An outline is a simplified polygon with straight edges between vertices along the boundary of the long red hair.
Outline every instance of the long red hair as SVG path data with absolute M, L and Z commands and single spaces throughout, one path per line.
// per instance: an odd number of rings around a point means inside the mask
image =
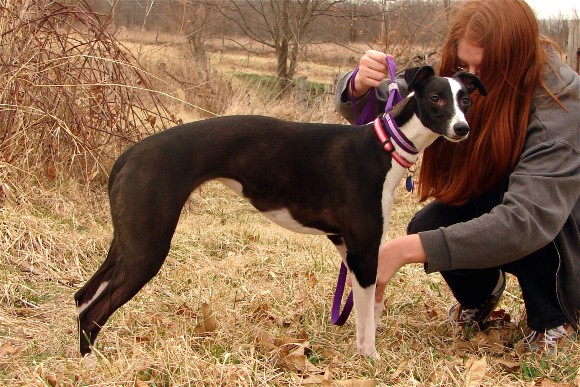
M 475 92 L 472 96 L 473 102 L 468 115 L 468 120 L 471 130 L 467 140 L 457 143 L 439 139 L 424 152 L 418 186 L 420 201 L 431 197 L 450 204 L 460 204 L 483 193 L 501 189 L 518 161 L 524 144 L 529 117 L 533 91 L 542 84 L 542 70 L 546 56 L 536 17 L 531 9 L 524 0 L 470 0 L 462 4 L 455 16 L 443 46 L 439 72 L 443 76 L 454 75 L 458 63 L 457 46 L 460 39 L 483 48 L 483 56 L 479 75 L 488 93 L 486 98 Z

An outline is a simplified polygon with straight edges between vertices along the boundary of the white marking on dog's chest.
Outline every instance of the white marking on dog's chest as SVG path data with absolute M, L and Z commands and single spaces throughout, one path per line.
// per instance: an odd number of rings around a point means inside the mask
M 393 203 L 396 196 L 396 191 L 404 174 L 405 169 L 397 163 L 393 161 L 391 168 L 386 174 L 384 184 L 383 182 L 382 198 L 381 205 L 382 203 L 383 223 L 383 230 L 381 240 L 382 242 L 388 230 L 389 226 Z
M 419 118 L 415 115 L 401 128 L 405 130 L 404 135 L 412 141 L 416 149 L 423 150 L 436 140 L 440 136 L 423 126 Z M 402 155 L 404 158 L 413 163 L 417 160 L 418 156 L 409 154 L 399 147 L 395 142 L 394 145 L 398 153 Z

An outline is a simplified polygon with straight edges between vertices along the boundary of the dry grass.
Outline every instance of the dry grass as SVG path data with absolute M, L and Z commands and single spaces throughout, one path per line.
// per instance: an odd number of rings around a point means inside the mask
M 242 200 L 218 184 L 210 183 L 193 195 L 184 210 L 167 260 L 159 275 L 132 300 L 115 313 L 103 329 L 95 355 L 83 359 L 79 357 L 73 294 L 92 274 L 104 259 L 112 235 L 104 186 L 83 184 L 60 174 L 48 180 L 4 162 L 0 162 L 0 305 L 0 385 L 98 386 L 232 386 L 297 385 L 316 382 L 323 385 L 464 386 L 579 386 L 580 347 L 577 341 L 553 355 L 542 357 L 517 355 L 512 345 L 522 336 L 523 306 L 518 285 L 512 278 L 500 306 L 511 315 L 511 323 L 486 335 L 478 333 L 459 339 L 447 324 L 446 310 L 453 298 L 439 275 L 426 276 L 420 266 L 404 267 L 387 289 L 386 307 L 379 326 L 377 347 L 383 360 L 375 363 L 359 357 L 355 350 L 354 317 L 343 327 L 331 326 L 329 312 L 340 259 L 327 238 L 290 233 L 267 221 Z M 225 114 L 258 113 L 305 121 L 341 121 L 331 110 L 331 94 L 306 103 L 297 99 L 275 101 L 264 97 L 263 90 L 247 89 L 234 81 L 228 88 L 232 94 L 223 107 Z M 167 66 L 174 66 L 183 48 L 126 42 L 142 49 L 140 55 L 166 94 L 177 93 L 177 87 L 157 65 L 164 58 Z M 401 189 L 394 210 L 389 238 L 403 234 L 408 220 L 419 207 L 414 196 Z M 183 120 L 199 118 L 201 114 L 188 103 L 173 105 Z M 216 70 L 208 79 L 218 91 L 229 78 Z M 253 72 L 254 57 L 239 71 Z M 337 70 L 330 66 L 326 79 L 331 79 Z M 178 74 L 177 67 L 166 67 L 167 73 Z M 221 63 L 235 63 L 225 54 Z M 326 66 L 314 63 L 305 66 Z
M 101 333 L 96 355 L 79 359 L 73 293 L 91 275 L 104 258 L 111 234 L 103 193 L 88 198 L 81 186 L 64 186 L 24 194 L 35 198 L 34 205 L 8 205 L 0 210 L 0 223 L 5 231 L 0 239 L 2 287 L 0 318 L 0 379 L 7 385 L 196 385 L 299 385 L 301 380 L 326 373 L 327 380 L 344 381 L 355 379 L 385 385 L 466 385 L 466 378 L 473 377 L 472 362 L 486 358 L 485 375 L 479 385 L 532 385 L 532 381 L 549 380 L 572 387 L 579 355 L 577 342 L 549 358 L 520 357 L 509 346 L 522 336 L 518 325 L 523 313 L 517 285 L 511 280 L 501 306 L 511 315 L 514 322 L 488 336 L 476 335 L 469 340 L 457 339 L 447 324 L 446 311 L 452 296 L 438 275 L 425 276 L 420 266 L 405 267 L 387 289 L 386 308 L 379 327 L 377 348 L 384 359 L 377 364 L 357 356 L 354 343 L 354 318 L 341 328 L 330 325 L 329 314 L 339 259 L 330 242 L 324 238 L 291 233 L 272 224 L 221 185 L 211 183 L 193 195 L 185 209 L 168 258 L 160 274 L 131 301 L 114 314 Z M 409 217 L 418 207 L 413 196 L 401 190 L 393 218 L 392 236 L 401 235 Z M 218 328 L 208 332 L 197 328 L 204 318 L 201 307 L 205 302 L 211 309 Z M 288 357 L 299 344 L 308 347 L 304 357 Z

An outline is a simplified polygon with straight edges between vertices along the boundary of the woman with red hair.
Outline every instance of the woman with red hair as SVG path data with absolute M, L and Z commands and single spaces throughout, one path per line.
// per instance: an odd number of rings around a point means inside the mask
M 477 325 L 484 330 L 504 290 L 506 281 L 505 272 L 514 275 L 519 280 L 531 333 L 522 342 L 525 350 L 553 349 L 562 338 L 574 334 L 580 319 L 580 76 L 561 61 L 559 48 L 540 34 L 536 16 L 524 0 L 471 0 L 461 4 L 451 24 L 437 69 L 440 76 L 450 76 L 463 69 L 479 76 L 488 93 L 486 98 L 474 92 L 468 119 L 471 130 L 467 140 L 455 143 L 440 139 L 424 151 L 417 189 L 421 200 L 434 199 L 417 213 L 409 223 L 408 234 L 384 243 L 380 246 L 376 300 L 381 301 L 387 283 L 404 264 L 423 263 L 427 273 L 441 272 L 458 302 L 448 312 L 453 325 Z M 360 60 L 352 97 L 348 84 L 352 73 L 345 74 L 337 86 L 336 110 L 353 122 L 351 97 L 356 98 L 358 106 L 363 106 L 369 93 L 377 93 L 377 112 L 384 111 L 388 86 L 384 79 L 387 73 L 384 53 L 369 49 Z

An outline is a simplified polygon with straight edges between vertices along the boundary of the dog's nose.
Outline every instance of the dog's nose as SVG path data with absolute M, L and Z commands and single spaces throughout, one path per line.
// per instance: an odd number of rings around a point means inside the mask
M 462 137 L 466 136 L 469 132 L 469 126 L 465 123 L 456 123 L 453 127 L 455 134 L 461 137 Z

